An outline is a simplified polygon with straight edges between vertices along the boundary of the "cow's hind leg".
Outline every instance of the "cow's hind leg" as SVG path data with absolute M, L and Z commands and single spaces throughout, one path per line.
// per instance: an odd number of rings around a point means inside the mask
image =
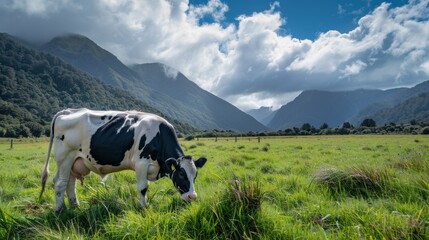
M 76 177 L 70 175 L 66 190 L 66 192 L 68 199 L 70 207 L 76 207 L 80 204 L 79 203 L 76 193 Z
M 60 213 L 64 208 L 65 207 L 64 200 L 64 196 L 69 180 L 71 173 L 71 169 L 73 164 L 74 152 L 70 152 L 61 156 L 65 156 L 66 157 L 60 159 L 56 157 L 57 167 L 57 171 L 55 185 L 56 207 L 56 213 Z M 56 154 L 56 156 L 60 156 L 62 155 Z
M 147 208 L 146 194 L 148 187 L 148 183 L 147 174 L 148 164 L 144 162 L 140 162 L 136 164 L 135 169 L 137 177 L 138 192 L 140 193 L 140 200 L 139 200 L 141 207 Z

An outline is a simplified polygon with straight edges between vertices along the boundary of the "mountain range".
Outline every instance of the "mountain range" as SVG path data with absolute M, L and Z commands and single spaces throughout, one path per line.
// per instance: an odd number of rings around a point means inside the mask
M 58 111 L 64 108 L 79 108 L 83 107 L 104 110 L 110 109 L 127 110 L 133 109 L 162 115 L 162 113 L 144 102 L 133 97 L 127 92 L 103 83 L 96 78 L 71 66 L 55 56 L 25 47 L 6 34 L 0 34 L 0 137 L 34 136 L 38 137 L 49 133 L 49 125 L 53 115 Z M 168 119 L 173 122 L 178 132 L 185 134 L 196 131 L 196 129 L 173 119 Z
M 85 36 L 72 34 L 55 38 L 44 44 L 36 46 L 16 39 L 7 34 L 0 34 L 1 62 L 0 77 L 2 88 L 0 92 L 0 136 L 6 125 L 26 124 L 33 127 L 31 122 L 46 126 L 55 111 L 67 107 L 84 107 L 102 109 L 133 109 L 152 112 L 164 116 L 176 124 L 182 133 L 188 133 L 197 130 L 231 130 L 243 132 L 276 130 L 294 127 L 301 127 L 305 122 L 317 127 L 325 123 L 330 127 L 339 127 L 345 122 L 350 122 L 357 126 L 364 118 L 373 118 L 378 125 L 392 122 L 399 123 L 413 120 L 429 122 L 429 80 L 410 88 L 400 88 L 385 90 L 375 90 L 361 89 L 350 91 L 328 91 L 314 90 L 304 91 L 292 101 L 275 111 L 268 107 L 252 110 L 245 113 L 222 99 L 202 89 L 179 71 L 161 63 L 148 63 L 126 66 L 115 56 Z
M 410 88 L 397 88 L 386 90 L 372 90 L 362 89 L 350 91 L 331 91 L 311 90 L 303 92 L 293 100 L 276 111 L 269 111 L 269 108 L 262 108 L 255 112 L 255 110 L 247 112 L 257 119 L 271 119 L 266 123 L 268 127 L 275 130 L 296 127 L 300 127 L 305 123 L 309 123 L 315 127 L 319 127 L 325 123 L 330 127 L 341 127 L 344 122 L 349 122 L 355 125 L 359 125 L 365 118 L 373 118 L 379 126 L 389 123 L 404 123 L 412 120 L 428 122 L 429 116 L 429 107 L 427 103 L 429 94 L 429 80 Z
M 153 107 L 169 117 L 191 125 L 198 129 L 207 130 L 215 129 L 239 131 L 243 132 L 252 131 L 264 131 L 268 128 L 234 106 L 220 98 L 202 89 L 177 70 L 160 63 L 139 64 L 131 67 L 126 66 L 114 55 L 100 47 L 91 40 L 84 36 L 72 34 L 55 38 L 40 47 L 40 49 L 60 58 L 71 65 L 92 75 L 105 83 L 124 90 L 130 93 L 135 97 Z

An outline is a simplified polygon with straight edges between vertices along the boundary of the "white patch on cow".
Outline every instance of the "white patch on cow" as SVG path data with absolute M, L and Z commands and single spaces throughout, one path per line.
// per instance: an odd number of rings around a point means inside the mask
M 197 169 L 194 164 L 192 159 L 188 159 L 184 157 L 180 161 L 180 165 L 185 171 L 187 175 L 188 180 L 190 181 L 190 185 L 189 190 L 188 192 L 182 194 L 181 197 L 186 201 L 188 201 L 196 199 L 197 195 L 194 186 L 194 180 L 196 176 L 197 170 Z
M 148 172 L 147 179 L 150 181 L 156 181 L 157 179 L 158 174 L 160 169 L 160 167 L 157 160 L 153 160 L 149 159 L 151 160 L 146 160 L 149 161 Z

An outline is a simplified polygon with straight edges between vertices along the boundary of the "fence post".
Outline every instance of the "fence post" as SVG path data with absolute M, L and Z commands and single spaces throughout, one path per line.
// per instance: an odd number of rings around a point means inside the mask
M 11 139 L 10 142 L 10 149 L 13 149 L 13 139 Z
M 217 137 L 215 137 L 215 142 L 217 142 Z
M 237 142 L 237 136 L 235 136 L 235 142 Z
M 260 143 L 260 137 L 258 135 L 258 143 Z

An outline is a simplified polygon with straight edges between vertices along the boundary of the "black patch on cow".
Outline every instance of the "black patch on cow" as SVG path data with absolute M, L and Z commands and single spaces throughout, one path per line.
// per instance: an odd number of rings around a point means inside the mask
M 183 194 L 189 191 L 190 187 L 190 182 L 187 176 L 186 171 L 182 168 L 180 167 L 173 171 L 171 179 L 172 179 L 173 183 L 178 190 L 179 190 L 180 194 Z
M 159 139 L 159 133 L 157 133 L 157 135 L 153 138 L 151 142 L 145 145 L 144 144 L 145 140 L 146 142 L 146 139 L 145 134 L 140 141 L 139 146 L 139 150 L 141 150 L 143 148 L 142 152 L 140 154 L 140 159 L 143 158 L 149 159 L 149 158 L 153 160 L 157 160 L 159 156 L 158 156 L 160 148 Z
M 63 141 L 65 137 L 63 134 L 60 138 L 61 141 Z
M 159 126 L 159 131 L 156 135 L 150 142 L 145 144 L 146 140 L 147 140 L 145 135 L 143 135 L 140 141 L 139 146 L 139 150 L 142 150 L 140 154 L 140 158 L 144 158 L 148 159 L 157 160 L 160 167 L 157 177 L 163 177 L 172 172 L 166 166 L 165 161 L 170 158 L 178 159 L 184 155 L 184 154 L 178 142 L 177 137 L 173 128 L 169 125 L 163 122 L 161 122 Z
M 80 148 L 79 151 L 82 152 L 82 148 Z
M 105 165 L 119 166 L 125 155 L 126 151 L 130 150 L 134 143 L 134 128 L 130 127 L 138 120 L 138 116 L 125 114 L 118 114 L 98 128 L 96 132 L 92 135 L 90 145 L 90 152 L 91 156 L 95 159 L 98 164 Z M 121 130 L 118 132 L 119 128 Z
M 141 196 L 145 196 L 148 189 L 149 188 L 145 188 L 140 191 L 140 193 L 143 195 Z
M 142 150 L 145 145 L 146 139 L 146 135 L 143 135 L 140 140 L 138 149 L 141 150 Z
M 108 120 L 111 120 L 112 118 L 112 116 L 110 116 L 109 115 Z
M 107 117 L 105 115 L 101 117 L 101 120 L 103 120 Z

